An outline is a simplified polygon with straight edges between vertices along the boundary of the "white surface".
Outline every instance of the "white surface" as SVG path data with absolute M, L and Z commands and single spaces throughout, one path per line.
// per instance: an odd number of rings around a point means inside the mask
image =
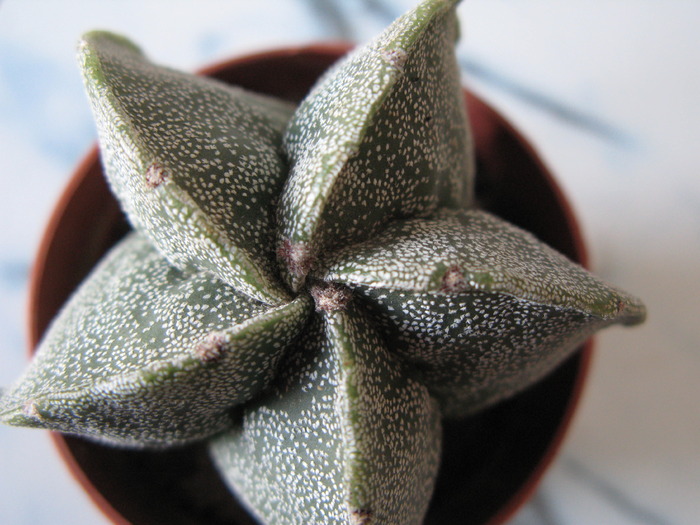
M 598 337 L 598 349 L 583 404 L 562 453 L 534 498 L 513 520 L 517 525 L 572 524 L 695 524 L 700 520 L 700 326 L 696 319 L 700 309 L 700 181 L 696 141 L 700 138 L 699 3 L 679 0 L 552 1 L 465 0 L 459 11 L 464 24 L 459 51 L 468 72 L 467 82 L 505 113 L 534 143 L 558 177 L 579 214 L 597 273 L 645 299 L 650 312 L 646 326 L 632 330 L 613 328 Z M 93 1 L 53 2 L 6 0 L 0 5 L 0 384 L 8 385 L 21 371 L 25 360 L 23 315 L 27 271 L 46 219 L 70 172 L 95 136 L 73 55 L 76 38 L 87 29 L 106 28 L 126 34 L 138 42 L 154 60 L 189 70 L 226 56 L 291 43 L 303 43 L 342 36 L 364 40 L 385 25 L 382 10 L 399 14 L 411 1 L 340 2 L 345 20 L 338 23 L 320 1 Z M 44 432 L 0 427 L 0 524 L 93 524 L 106 522 L 68 476 Z

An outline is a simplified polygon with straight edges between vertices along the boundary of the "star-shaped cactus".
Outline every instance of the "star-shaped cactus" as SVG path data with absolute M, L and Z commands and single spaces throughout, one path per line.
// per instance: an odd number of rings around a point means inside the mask
M 52 324 L 26 374 L 0 398 L 0 419 L 6 423 L 59 430 L 125 446 L 164 447 L 209 439 L 212 459 L 237 496 L 265 523 L 420 523 L 430 500 L 440 458 L 442 418 L 469 415 L 523 390 L 553 369 L 596 330 L 614 323 L 635 324 L 645 317 L 640 301 L 606 284 L 525 232 L 473 205 L 473 152 L 454 53 L 457 25 L 453 1 L 427 0 L 399 19 L 374 41 L 350 54 L 324 76 L 298 108 L 278 100 L 151 64 L 133 44 L 111 33 L 88 33 L 79 47 L 86 87 L 97 121 L 105 173 L 135 230 L 119 243 L 77 291 Z

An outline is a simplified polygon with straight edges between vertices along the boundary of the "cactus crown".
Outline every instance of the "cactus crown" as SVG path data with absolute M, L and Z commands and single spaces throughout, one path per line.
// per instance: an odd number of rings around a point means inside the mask
M 79 47 L 86 88 L 97 120 L 106 176 L 135 229 L 103 260 L 55 319 L 27 372 L 0 399 L 0 420 L 10 424 L 47 428 L 134 447 L 163 447 L 208 439 L 213 460 L 233 489 L 258 518 L 268 523 L 419 523 L 432 493 L 440 454 L 441 418 L 466 416 L 518 392 L 550 371 L 596 330 L 614 323 L 634 324 L 645 317 L 641 302 L 606 284 L 519 229 L 473 206 L 473 153 L 453 47 L 458 31 L 453 1 L 427 0 L 399 19 L 374 41 L 355 51 L 330 70 L 299 106 L 148 63 L 138 48 L 120 36 L 102 32 L 87 33 Z

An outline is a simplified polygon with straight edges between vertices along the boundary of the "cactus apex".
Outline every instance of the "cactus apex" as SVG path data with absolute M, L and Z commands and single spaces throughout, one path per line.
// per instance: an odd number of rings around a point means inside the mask
M 323 282 L 317 282 L 312 285 L 310 289 L 310 293 L 314 300 L 317 312 L 333 312 L 345 309 L 352 296 L 351 290 L 345 286 L 340 284 Z

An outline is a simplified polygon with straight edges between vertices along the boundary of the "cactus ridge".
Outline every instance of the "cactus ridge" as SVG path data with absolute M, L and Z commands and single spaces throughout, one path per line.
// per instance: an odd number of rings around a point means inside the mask
M 614 322 L 633 323 L 643 319 L 643 307 L 637 299 L 610 286 L 539 241 L 534 236 L 482 210 L 442 210 L 433 217 L 396 221 L 372 239 L 340 250 L 324 260 L 325 266 L 312 275 L 316 278 L 346 286 L 362 297 L 398 353 L 421 368 L 434 395 L 441 400 L 444 414 L 452 417 L 468 415 L 516 393 L 551 370 L 595 331 Z M 530 381 L 520 381 L 526 375 Z
M 348 514 L 358 516 L 371 512 L 376 523 L 412 523 L 425 512 L 438 466 L 441 434 L 439 410 L 426 389 L 389 350 L 362 310 L 351 305 L 345 310 L 316 316 L 302 339 L 289 354 L 271 392 L 246 410 L 242 425 L 212 441 L 213 457 L 240 495 L 263 521 L 269 523 L 347 523 Z
M 325 74 L 297 109 L 287 103 L 153 64 L 127 39 L 104 31 L 86 34 L 79 52 L 87 92 L 97 121 L 104 167 L 110 184 L 135 230 L 117 244 L 74 294 L 51 325 L 26 373 L 0 395 L 0 422 L 58 430 L 122 446 L 157 448 L 207 440 L 213 461 L 227 484 L 263 523 L 420 524 L 427 510 L 440 464 L 442 418 L 468 416 L 524 389 L 556 367 L 596 330 L 615 323 L 636 324 L 644 320 L 644 306 L 637 299 L 601 281 L 523 231 L 473 206 L 474 155 L 453 47 L 458 31 L 454 0 L 425 0 L 367 45 L 356 50 Z
M 206 269 L 226 282 L 254 298 L 269 304 L 279 304 L 290 298 L 279 283 L 274 266 L 274 208 L 287 173 L 286 163 L 281 151 L 282 131 L 294 109 L 290 104 L 225 85 L 211 79 L 184 74 L 151 64 L 136 47 L 109 33 L 95 32 L 85 35 L 79 50 L 86 87 L 97 121 L 103 161 L 108 179 L 134 226 L 147 234 L 165 257 L 177 267 Z
M 428 215 L 441 206 L 462 207 L 470 204 L 473 182 L 473 158 L 463 154 L 471 145 L 457 65 L 452 53 L 458 24 L 454 10 L 448 2 L 427 2 L 398 20 L 375 41 L 351 54 L 324 77 L 296 111 L 286 131 L 284 142 L 290 164 L 290 174 L 282 194 L 279 212 L 279 243 L 305 244 L 311 257 L 366 238 L 397 217 Z M 298 289 L 304 281 L 305 273 L 291 269 L 287 279 L 292 289 Z
M 507 294 L 523 300 L 568 308 L 605 320 L 621 320 L 620 315 L 635 317 L 641 307 L 636 299 L 614 288 L 539 241 L 532 235 L 482 210 L 443 210 L 429 218 L 396 221 L 370 240 L 338 250 L 324 260 L 325 267 L 313 274 L 327 281 L 378 288 L 419 292 L 469 293 L 478 291 Z M 623 313 L 621 303 L 629 305 Z
M 115 248 L 82 285 L 52 324 L 36 358 L 19 382 L 0 401 L 1 417 L 65 432 L 89 435 L 124 445 L 163 446 L 200 440 L 230 427 L 229 409 L 258 395 L 270 382 L 285 347 L 301 329 L 311 309 L 311 301 L 304 295 L 281 307 L 270 307 L 249 298 L 205 272 L 181 272 L 173 268 L 141 234 L 131 234 Z M 196 351 L 212 333 L 225 345 L 218 359 L 202 359 Z M 34 404 L 33 414 L 26 415 L 25 405 L 28 398 Z

